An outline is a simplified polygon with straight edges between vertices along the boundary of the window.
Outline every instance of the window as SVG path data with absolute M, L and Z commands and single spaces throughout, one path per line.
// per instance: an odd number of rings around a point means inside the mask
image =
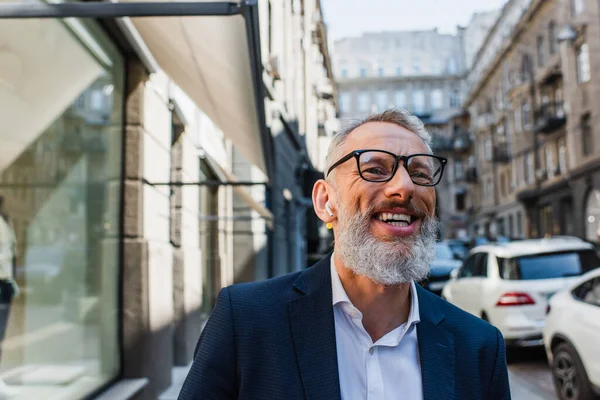
M 513 108 L 514 115 L 513 113 L 514 120 L 514 131 L 516 132 L 520 132 L 522 128 L 521 121 L 521 111 L 520 106 L 516 105 Z
M 581 132 L 582 138 L 583 154 L 587 156 L 588 155 L 593 154 L 593 135 L 591 123 L 591 116 L 589 113 L 584 115 L 581 119 Z
M 443 93 L 441 89 L 436 89 L 432 91 L 432 96 L 431 100 L 432 104 L 432 108 L 435 110 L 440 110 L 443 106 Z
M 519 157 L 516 161 L 516 175 L 517 173 L 516 182 L 516 186 L 519 187 L 525 183 L 524 174 L 524 161 L 523 157 Z
M 492 139 L 488 137 L 488 138 L 485 139 L 484 144 L 484 157 L 485 161 L 491 161 L 492 159 Z
M 453 58 L 449 58 L 447 62 L 448 73 L 451 74 L 455 74 L 458 72 L 457 69 L 457 64 L 456 59 L 452 57 Z
M 572 12 L 574 16 L 580 14 L 584 11 L 584 0 L 571 0 L 572 2 Z
M 493 180 L 490 176 L 486 181 L 486 196 L 487 200 L 491 200 L 493 198 L 494 194 L 494 189 Z
M 475 253 L 469 257 L 461 268 L 458 274 L 458 278 L 463 278 L 482 277 L 487 276 L 487 261 L 488 257 L 487 253 Z
M 456 209 L 457 211 L 461 211 L 465 210 L 465 200 L 466 194 L 464 193 L 457 193 L 455 197 L 456 205 Z
M 399 90 L 394 92 L 394 106 L 398 109 L 405 109 L 406 107 L 406 96 L 404 91 Z
M 589 51 L 588 44 L 584 43 L 578 47 L 576 51 L 577 57 L 577 78 L 579 83 L 589 82 L 591 76 L 590 74 Z
M 359 71 L 359 76 L 362 77 L 366 77 L 367 75 L 367 71 L 365 67 L 361 67 Z
M 567 169 L 566 146 L 566 140 L 563 138 L 559 140 L 558 145 L 559 170 L 561 174 L 562 174 L 566 173 Z
M 382 90 L 376 92 L 376 105 L 378 112 L 381 112 L 385 110 L 388 106 L 388 99 L 387 92 Z
M 340 95 L 340 109 L 341 113 L 347 113 L 351 112 L 351 93 L 346 92 L 342 92 Z
M 455 170 L 455 178 L 458 179 L 462 179 L 464 176 L 464 166 L 462 161 L 460 160 L 456 160 L 454 164 Z
M 518 237 L 523 237 L 523 219 L 522 212 L 520 211 L 518 211 L 516 215 L 517 231 L 517 233 L 516 231 Z
M 347 68 L 343 68 L 341 72 L 342 77 L 347 78 L 348 76 L 348 70 Z
M 574 297 L 581 301 L 583 301 L 594 306 L 600 306 L 600 278 L 596 277 L 588 280 L 573 290 L 572 293 Z
M 370 98 L 370 94 L 366 92 L 360 92 L 358 95 L 358 110 L 361 112 L 369 112 L 371 103 Z
M 450 107 L 452 108 L 456 108 L 460 107 L 460 102 L 459 91 L 457 90 L 452 90 L 450 94 Z
M 501 278 L 507 280 L 535 280 L 560 278 L 578 276 L 586 272 L 590 269 L 590 265 L 597 266 L 597 256 L 594 250 L 582 250 L 580 251 L 572 251 L 537 254 L 529 256 L 524 256 L 512 258 L 498 258 L 499 273 Z
M 2 374 L 7 386 L 18 385 L 19 397 L 33 399 L 61 399 L 86 398 L 120 374 L 120 330 L 119 281 L 121 264 L 119 250 L 121 221 L 119 210 L 121 205 L 123 114 L 125 60 L 99 25 L 90 20 L 80 20 L 77 32 L 56 21 L 36 20 L 36 29 L 52 42 L 51 47 L 31 34 L 31 23 L 15 20 L 2 40 L 8 48 L 28 49 L 22 59 L 28 82 L 34 90 L 9 90 L 23 85 L 20 74 L 3 74 L 0 97 L 10 105 L 0 110 L 0 119 L 3 123 L 0 159 L 0 258 L 2 311 L 0 315 L 0 343 L 2 347 Z M 85 109 L 77 108 L 76 102 L 81 96 L 90 101 Z M 15 298 L 17 287 L 22 295 Z
M 385 74 L 385 72 L 383 67 L 379 67 L 378 70 L 378 76 L 383 77 Z
M 540 217 L 541 235 L 552 235 L 554 230 L 553 227 L 554 225 L 552 205 L 548 205 L 540 208 Z
M 543 36 L 538 36 L 537 39 L 537 50 L 538 66 L 542 67 L 545 63 L 545 47 L 544 40 Z
M 548 31 L 549 54 L 552 55 L 556 53 L 557 51 L 557 42 L 556 29 L 556 25 L 554 21 L 549 22 Z
M 531 124 L 530 106 L 529 102 L 527 100 L 523 99 L 521 103 L 522 129 L 527 130 L 531 129 L 530 122 Z
M 413 110 L 412 111 L 417 114 L 422 114 L 425 110 L 425 99 L 424 92 L 421 90 L 415 90 L 412 94 L 412 106 Z
M 532 184 L 534 181 L 534 161 L 532 153 L 527 153 L 525 157 L 526 166 L 525 171 L 525 179 L 527 184 Z
M 401 76 L 402 74 L 402 68 L 401 66 L 397 66 L 396 69 L 396 74 L 397 76 Z
M 555 174 L 556 171 L 555 158 L 553 146 L 551 144 L 547 144 L 544 149 L 545 155 L 546 171 L 549 179 L 553 178 Z
M 514 218 L 513 214 L 510 214 L 508 217 L 508 229 L 507 236 L 509 237 L 513 237 L 514 233 Z

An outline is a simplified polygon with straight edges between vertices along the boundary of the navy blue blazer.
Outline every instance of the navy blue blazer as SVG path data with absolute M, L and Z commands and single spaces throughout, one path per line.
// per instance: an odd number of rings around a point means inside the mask
M 221 290 L 214 309 L 199 339 L 193 363 L 179 396 L 179 400 L 218 400 L 237 399 L 260 400 L 335 400 L 341 398 L 339 382 L 329 256 L 306 270 L 260 282 L 234 285 Z M 498 330 L 487 323 L 461 310 L 417 285 L 421 321 L 416 325 L 421 366 L 424 400 L 498 400 L 510 399 L 510 394 L 503 338 Z M 398 393 L 398 399 L 407 398 Z

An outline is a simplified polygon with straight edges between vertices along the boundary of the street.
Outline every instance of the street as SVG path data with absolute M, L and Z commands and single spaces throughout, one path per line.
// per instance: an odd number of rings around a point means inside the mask
M 557 400 L 555 393 L 551 375 L 543 348 L 530 348 L 528 349 L 521 349 L 514 351 L 509 350 L 507 354 L 507 358 L 512 397 L 513 400 Z

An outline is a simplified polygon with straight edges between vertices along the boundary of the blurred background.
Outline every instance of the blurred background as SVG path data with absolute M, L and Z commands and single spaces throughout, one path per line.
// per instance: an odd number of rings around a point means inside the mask
M 37 0 L 14 2 L 0 0 L 0 399 L 175 399 L 190 364 L 197 339 L 221 288 L 234 283 L 260 280 L 309 267 L 330 251 L 333 237 L 313 212 L 311 198 L 313 182 L 323 177 L 324 157 L 332 137 L 346 121 L 390 108 L 406 109 L 421 118 L 432 136 L 434 152 L 449 159 L 444 179 L 437 187 L 437 215 L 442 225 L 430 276 L 420 285 L 501 329 L 506 341 L 513 399 L 596 399 L 600 382 L 600 263 L 600 112 L 600 2 L 593 0 L 418 0 L 262 0 L 237 3 L 188 3 L 187 15 L 158 16 L 161 4 L 132 2 L 137 14 L 109 11 L 110 2 L 68 2 L 76 7 L 52 12 Z

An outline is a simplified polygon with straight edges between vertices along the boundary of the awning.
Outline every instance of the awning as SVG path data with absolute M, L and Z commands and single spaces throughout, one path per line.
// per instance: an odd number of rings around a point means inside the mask
M 261 60 L 251 54 L 257 50 L 249 48 L 247 24 L 243 14 L 228 16 L 158 17 L 130 18 L 150 51 L 160 66 L 212 120 L 244 155 L 252 163 L 268 174 L 263 148 L 264 120 L 264 104 L 257 104 L 257 98 L 262 102 L 262 86 L 255 88 L 251 61 L 260 66 Z M 137 0 L 125 0 L 129 2 L 137 2 Z

